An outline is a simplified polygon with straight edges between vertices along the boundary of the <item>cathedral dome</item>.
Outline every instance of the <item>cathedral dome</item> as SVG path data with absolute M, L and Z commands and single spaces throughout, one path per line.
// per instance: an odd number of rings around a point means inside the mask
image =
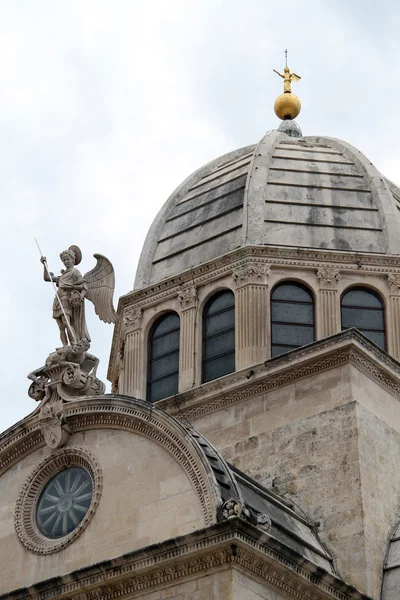
M 136 289 L 158 282 L 238 248 L 249 245 L 289 247 L 400 255 L 400 189 L 384 178 L 362 153 L 344 141 L 327 137 L 306 136 L 295 138 L 278 131 L 271 131 L 266 134 L 258 144 L 236 150 L 212 161 L 187 178 L 172 194 L 159 212 L 148 233 L 139 262 L 135 284 Z

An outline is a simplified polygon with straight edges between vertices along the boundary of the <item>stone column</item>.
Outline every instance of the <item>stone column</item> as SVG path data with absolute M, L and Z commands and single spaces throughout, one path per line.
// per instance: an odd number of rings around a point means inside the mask
M 179 391 L 181 392 L 192 388 L 195 383 L 195 362 L 196 340 L 196 323 L 197 301 L 197 291 L 195 286 L 186 286 L 181 289 L 178 298 L 182 307 L 180 325 L 180 344 L 179 367 L 180 371 L 179 384 Z
M 143 399 L 145 395 L 145 382 L 146 370 L 143 363 L 143 349 L 141 323 L 143 313 L 141 309 L 131 307 L 124 310 L 123 324 L 125 335 L 125 342 L 122 360 L 123 366 L 123 370 L 120 378 L 119 393 Z
M 332 268 L 321 268 L 317 270 L 317 274 L 320 284 L 319 320 L 316 334 L 319 340 L 337 333 L 341 331 L 340 303 L 338 295 L 337 284 L 340 278 L 340 274 L 339 270 Z
M 270 271 L 270 265 L 248 262 L 239 265 L 233 273 L 233 278 L 236 284 L 235 316 L 236 344 L 236 369 L 240 370 L 263 362 L 270 356 L 269 341 L 269 326 L 270 318 L 268 285 L 267 281 Z
M 395 273 L 393 274 L 388 274 L 388 280 L 390 287 L 390 293 L 389 310 L 386 316 L 387 348 L 389 354 L 393 356 L 396 360 L 400 361 L 400 273 Z

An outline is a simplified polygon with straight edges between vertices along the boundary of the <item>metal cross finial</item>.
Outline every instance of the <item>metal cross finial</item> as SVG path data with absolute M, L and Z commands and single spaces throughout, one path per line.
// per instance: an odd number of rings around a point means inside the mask
M 288 52 L 286 48 L 284 52 L 285 54 L 285 64 L 286 68 L 288 66 L 287 63 L 287 56 Z

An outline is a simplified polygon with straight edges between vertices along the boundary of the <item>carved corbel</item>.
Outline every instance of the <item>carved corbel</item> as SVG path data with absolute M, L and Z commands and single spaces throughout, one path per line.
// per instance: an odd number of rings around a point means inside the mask
M 336 287 L 337 283 L 340 279 L 340 272 L 338 269 L 327 267 L 322 267 L 317 270 L 317 277 L 320 283 L 320 288 L 331 289 Z

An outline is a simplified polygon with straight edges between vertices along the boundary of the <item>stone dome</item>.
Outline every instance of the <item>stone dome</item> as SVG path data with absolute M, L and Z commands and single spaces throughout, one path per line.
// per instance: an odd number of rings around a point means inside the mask
M 155 283 L 236 249 L 247 245 L 278 246 L 400 255 L 400 189 L 384 178 L 363 154 L 346 142 L 334 138 L 309 136 L 294 138 L 278 131 L 271 131 L 266 134 L 258 144 L 236 150 L 212 161 L 187 178 L 172 194 L 159 212 L 148 233 L 139 262 L 135 284 L 136 290 Z

